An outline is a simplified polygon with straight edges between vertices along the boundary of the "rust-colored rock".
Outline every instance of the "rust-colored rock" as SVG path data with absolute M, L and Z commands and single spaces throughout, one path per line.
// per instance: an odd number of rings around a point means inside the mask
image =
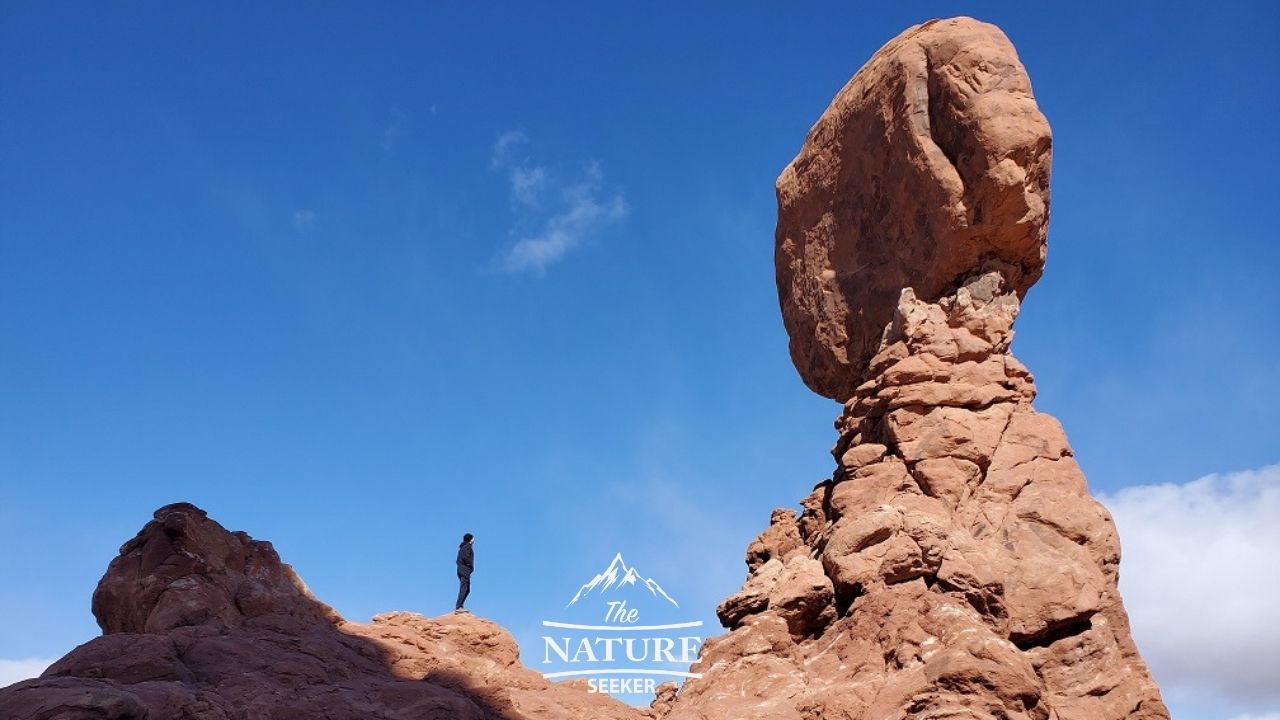
M 462 614 L 433 619 L 407 613 L 380 614 L 370 625 L 348 623 L 313 597 L 269 545 L 225 530 L 189 504 L 163 507 L 111 565 L 94 595 L 94 611 L 105 633 L 57 662 L 42 677 L 0 690 L 0 718 L 126 718 L 220 720 L 251 718 L 552 718 L 707 720 L 1168 720 L 1160 695 L 1132 641 L 1117 586 L 1120 546 L 1110 515 L 1092 497 L 1060 424 L 1033 408 L 1034 378 L 1009 352 L 1021 299 L 1043 268 L 1048 195 L 1049 133 L 1013 49 L 996 27 L 960 18 L 912 28 L 880 50 L 838 95 L 780 179 L 777 267 L 782 310 L 797 368 L 812 389 L 842 401 L 833 473 L 801 501 L 801 513 L 780 509 L 747 551 L 748 580 L 717 609 L 729 633 L 705 642 L 695 678 L 679 689 L 664 684 L 649 710 L 630 708 L 569 683 L 554 686 L 521 665 L 513 638 L 491 622 Z
M 38 678 L 0 689 L 0 717 L 10 720 L 64 719 L 239 720 L 246 718 L 379 718 L 413 720 L 513 720 L 533 718 L 639 720 L 648 714 L 572 684 L 553 684 L 521 665 L 515 638 L 493 622 L 463 612 L 432 618 L 397 611 L 376 616 L 371 624 L 349 623 L 311 596 L 289 566 L 282 563 L 269 543 L 227 531 L 197 507 L 184 503 L 163 507 L 111 564 L 94 595 L 93 610 L 105 634 L 73 650 Z
M 901 290 L 910 286 L 921 300 L 931 303 L 950 291 L 985 260 L 1003 260 L 1006 288 L 1021 297 L 1041 274 L 1045 257 L 1051 135 L 1032 95 L 1030 81 L 1011 44 L 997 27 L 964 18 L 926 23 L 905 32 L 878 51 L 838 94 L 811 130 L 802 150 L 777 180 L 778 215 L 775 255 L 778 287 L 793 363 L 812 390 L 843 402 L 853 395 L 894 311 Z
M 775 510 L 770 526 L 747 550 L 748 579 L 718 610 L 729 633 L 705 643 L 699 666 L 704 677 L 686 682 L 666 720 L 737 718 L 796 720 L 835 719 L 1166 720 L 1169 714 L 1130 637 L 1117 587 L 1120 543 L 1108 512 L 1092 498 L 1059 423 L 1032 408 L 1034 379 L 1009 351 L 1021 297 L 1039 275 L 1044 257 L 1050 134 L 1012 47 L 996 27 L 960 18 L 914 27 L 882 48 L 838 95 L 780 179 L 777 266 L 782 309 L 796 366 L 812 389 L 843 401 L 833 475 L 803 501 L 801 515 Z
M 655 697 L 650 706 L 648 713 L 651 718 L 659 719 L 665 717 L 670 711 L 676 701 L 679 685 L 672 681 L 668 681 L 659 685 L 655 690 Z
M 1091 497 L 1058 422 L 1030 407 L 1035 390 L 1029 373 L 1007 353 L 1018 302 L 996 270 L 978 274 L 936 303 L 924 303 L 906 288 L 870 366 L 876 374 L 858 387 L 838 421 L 837 469 L 806 503 L 803 517 L 776 510 L 770 527 L 750 546 L 747 582 L 718 611 L 730 633 L 705 643 L 699 666 L 705 676 L 684 685 L 667 720 L 734 718 L 878 720 L 882 718 L 1006 718 L 1020 720 L 1110 720 L 1169 717 L 1155 686 L 1133 644 L 1117 588 L 1119 544 L 1109 513 Z M 955 354 L 951 349 L 973 339 L 988 347 L 987 353 Z

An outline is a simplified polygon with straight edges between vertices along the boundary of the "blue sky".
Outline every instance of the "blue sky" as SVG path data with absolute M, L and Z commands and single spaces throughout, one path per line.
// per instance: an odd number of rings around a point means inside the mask
M 108 561 L 159 504 L 194 501 L 227 526 L 271 540 L 321 597 L 355 620 L 392 608 L 437 613 L 451 608 L 453 547 L 464 530 L 478 535 L 473 607 L 525 638 L 618 551 L 713 623 L 713 606 L 744 578 L 743 551 L 775 506 L 794 505 L 829 469 L 836 404 L 809 393 L 790 366 L 772 279 L 773 182 L 833 95 L 874 50 L 912 23 L 964 13 L 1000 24 L 1018 48 L 1056 137 L 1049 267 L 1026 301 L 1014 349 L 1039 379 L 1039 408 L 1060 417 L 1094 489 L 1102 493 L 1265 467 L 1280 461 L 1276 273 L 1280 13 L 1272 3 L 1042 5 L 1038 3 L 704 4 L 697 9 L 543 4 L 369 7 L 335 3 L 181 5 L 0 2 L 0 543 L 0 610 L 0 658 L 55 658 L 96 633 L 88 598 Z M 1198 701 L 1234 712 L 1278 710 L 1276 697 L 1213 697 L 1191 685 L 1181 718 L 1201 717 Z

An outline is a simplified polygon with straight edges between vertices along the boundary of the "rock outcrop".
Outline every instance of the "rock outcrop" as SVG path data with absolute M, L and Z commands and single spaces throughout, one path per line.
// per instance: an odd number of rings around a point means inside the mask
M 667 720 L 730 718 L 877 720 L 889 718 L 1004 718 L 1012 720 L 1108 720 L 1169 717 L 1131 638 L 1117 586 L 1120 546 L 1111 517 L 1090 494 L 1059 422 L 1033 408 L 1033 376 L 1009 352 L 1021 298 L 1043 270 L 1051 135 L 1012 46 L 997 28 L 965 18 L 913 27 L 881 49 L 836 97 L 778 183 L 777 273 L 782 310 L 796 367 L 811 389 L 844 402 L 835 448 L 836 470 L 803 501 L 801 514 L 781 509 L 746 553 L 749 575 L 741 591 L 721 604 L 718 615 L 731 632 L 706 643 L 699 664 L 703 677 L 685 683 Z
M 308 718 L 379 718 L 413 720 L 512 720 L 533 718 L 638 720 L 647 714 L 571 683 L 552 684 L 521 664 L 515 639 L 495 623 L 464 613 L 432 618 L 399 611 L 376 616 L 371 624 L 350 623 L 313 597 L 288 565 L 282 563 L 271 545 L 240 532 L 229 532 L 198 508 L 185 503 L 162 507 L 112 563 L 93 596 L 93 610 L 104 634 L 79 647 L 50 667 L 41 677 L 0 689 L 0 718 L 7 720 L 170 720 L 220 720 Z

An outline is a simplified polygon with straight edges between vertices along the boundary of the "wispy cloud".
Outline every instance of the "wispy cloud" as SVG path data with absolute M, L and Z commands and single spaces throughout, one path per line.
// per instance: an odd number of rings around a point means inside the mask
M 1280 720 L 1280 686 L 1274 681 L 1280 663 L 1280 576 L 1271 569 L 1280 549 L 1280 464 L 1255 470 L 1210 475 L 1191 482 L 1132 486 L 1100 497 L 1113 513 L 1122 542 L 1121 588 L 1137 644 L 1173 706 L 1217 708 L 1219 718 L 1234 710 L 1242 720 Z
M 314 211 L 306 209 L 298 209 L 293 212 L 292 217 L 292 224 L 296 232 L 300 234 L 307 234 L 316 229 L 318 222 L 318 216 Z
M 398 108 L 393 108 L 387 125 L 382 134 L 381 145 L 382 149 L 386 154 L 394 151 L 399 142 L 408 130 L 409 116 Z M 435 106 L 432 105 L 432 114 L 435 114 Z
M 510 172 L 511 191 L 514 200 L 523 205 L 535 208 L 540 204 L 540 196 L 546 181 L 546 171 L 540 167 L 527 168 L 521 167 L 515 167 Z
M 547 185 L 548 175 L 545 168 L 532 162 L 520 153 L 520 148 L 528 142 L 527 136 L 521 131 L 509 131 L 498 135 L 491 152 L 491 167 L 505 174 L 510 184 L 510 195 L 514 207 L 523 206 L 536 209 L 541 203 L 542 195 Z
M 522 131 L 508 131 L 497 136 L 491 154 L 491 167 L 504 173 L 509 184 L 514 220 L 512 235 L 517 239 L 506 247 L 500 255 L 498 265 L 506 272 L 543 276 L 547 268 L 601 229 L 617 223 L 628 215 L 630 208 L 620 192 L 606 190 L 603 173 L 597 163 L 590 163 L 574 180 L 567 182 L 556 179 L 547 168 L 528 159 L 519 151 L 529 140 Z
M 512 165 L 512 154 L 517 147 L 527 142 L 527 136 L 521 131 L 514 130 L 504 132 L 498 135 L 491 152 L 491 167 L 498 168 Z
M 8 659 L 0 659 L 0 689 L 24 680 L 37 677 L 57 659 L 50 658 L 27 658 L 14 660 Z

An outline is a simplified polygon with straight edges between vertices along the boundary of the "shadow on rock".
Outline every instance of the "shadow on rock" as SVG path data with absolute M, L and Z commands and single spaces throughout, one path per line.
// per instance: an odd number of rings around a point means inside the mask
M 602 695 L 590 695 L 575 687 L 552 684 L 521 664 L 515 639 L 497 624 L 465 613 L 432 618 L 402 611 L 378 615 L 370 624 L 350 623 L 313 595 L 269 543 L 224 528 L 192 504 L 180 503 L 162 507 L 111 563 L 94 594 L 91 607 L 104 634 L 80 646 L 52 665 L 41 677 L 0 689 L 0 717 L 15 720 L 129 720 L 133 719 L 258 720 L 386 718 L 393 720 L 517 720 L 525 718 L 571 718 L 630 719 L 645 717 L 638 711 Z

